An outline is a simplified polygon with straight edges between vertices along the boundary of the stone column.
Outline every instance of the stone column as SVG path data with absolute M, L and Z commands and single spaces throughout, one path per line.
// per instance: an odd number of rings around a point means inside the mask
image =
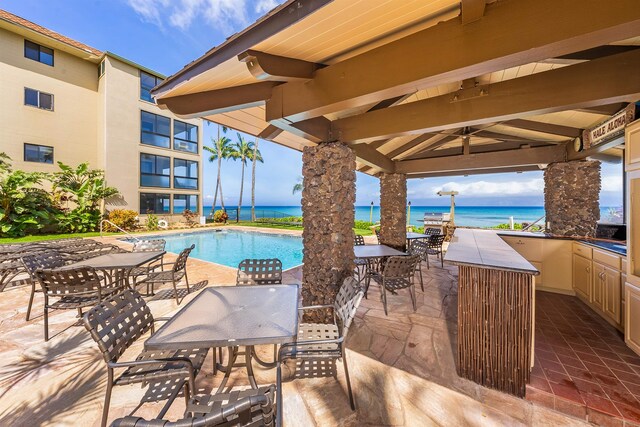
M 395 248 L 401 250 L 405 250 L 406 240 L 406 210 L 407 194 L 406 175 L 393 173 L 383 173 L 380 178 L 380 208 L 381 220 L 380 237 L 381 243 Z
M 304 305 L 332 304 L 344 278 L 353 274 L 354 263 L 353 238 L 355 191 L 355 155 L 349 147 L 339 141 L 303 148 L 303 178 L 302 207 L 304 227 L 303 234 L 304 257 L 302 293 Z M 318 311 L 306 315 L 308 319 L 315 322 L 330 322 L 332 318 L 329 313 Z
M 601 186 L 600 161 L 571 161 L 567 162 L 549 164 L 544 173 L 544 188 L 546 221 L 549 227 L 547 231 L 553 234 L 568 236 L 580 236 L 595 237 L 596 223 L 600 219 L 599 194 Z

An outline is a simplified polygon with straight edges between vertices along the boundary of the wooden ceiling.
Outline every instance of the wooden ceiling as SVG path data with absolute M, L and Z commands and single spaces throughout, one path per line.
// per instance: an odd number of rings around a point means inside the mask
M 351 146 L 356 154 L 358 170 L 373 175 L 383 172 L 401 172 L 413 177 L 529 170 L 537 170 L 552 162 L 584 157 L 612 147 L 608 145 L 578 153 L 572 150 L 575 137 L 640 98 L 640 13 L 636 0 L 620 0 L 613 9 L 602 1 L 506 0 L 431 0 L 290 0 L 165 81 L 153 91 L 159 105 L 185 117 L 201 117 L 297 150 L 324 141 L 340 140 Z

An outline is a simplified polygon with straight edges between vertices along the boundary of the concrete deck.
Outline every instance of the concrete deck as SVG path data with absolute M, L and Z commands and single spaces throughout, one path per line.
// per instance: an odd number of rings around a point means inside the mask
M 348 359 L 358 410 L 353 413 L 349 407 L 342 365 L 337 366 L 337 382 L 332 376 L 335 366 L 320 366 L 312 372 L 298 370 L 296 377 L 313 376 L 291 380 L 294 366 L 287 366 L 288 379 L 283 386 L 285 426 L 339 426 L 518 425 L 586 425 L 584 421 L 481 386 L 458 377 L 455 370 L 456 324 L 456 267 L 445 264 L 445 268 L 423 268 L 425 291 L 418 290 L 418 311 L 412 312 L 408 291 L 389 296 L 389 316 L 384 315 L 377 287 L 372 284 L 368 300 L 363 300 L 348 340 Z M 51 341 L 43 342 L 42 299 L 37 294 L 34 306 L 34 319 L 28 322 L 24 320 L 29 293 L 27 286 L 5 290 L 0 297 L 0 425 L 77 425 L 90 426 L 99 425 L 106 383 L 106 368 L 97 348 L 71 311 L 53 313 L 50 323 Z M 188 263 L 189 278 L 195 289 L 184 301 L 189 301 L 204 286 L 234 284 L 236 270 L 191 258 Z M 110 408 L 110 419 L 132 413 L 145 394 L 145 389 L 133 385 L 115 387 Z M 147 301 L 155 316 L 168 316 L 178 309 L 171 291 L 166 287 Z M 221 379 L 221 374 L 212 376 L 212 362 L 210 356 L 196 382 L 200 393 L 209 393 Z M 151 419 L 161 409 L 162 403 L 144 403 L 135 413 Z M 255 368 L 258 381 L 263 384 L 275 383 L 275 370 Z M 177 399 L 166 417 L 178 419 L 184 409 L 184 399 Z M 285 283 L 300 283 L 301 268 L 285 272 Z M 231 378 L 235 385 L 246 386 L 246 375 L 239 369 Z M 123 360 L 133 358 L 142 347 L 143 338 L 124 355 Z M 272 345 L 258 350 L 265 359 L 272 357 Z

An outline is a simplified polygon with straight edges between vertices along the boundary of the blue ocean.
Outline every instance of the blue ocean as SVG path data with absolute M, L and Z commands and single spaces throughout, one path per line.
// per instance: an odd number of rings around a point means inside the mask
M 544 215 L 544 208 L 540 206 L 501 206 L 497 207 L 483 206 L 455 206 L 455 221 L 457 225 L 475 227 L 490 227 L 509 222 L 509 219 L 512 215 L 516 223 L 535 221 Z M 256 215 L 258 217 L 302 216 L 302 211 L 300 206 L 256 206 Z M 449 206 L 411 206 L 410 213 L 410 223 L 417 226 L 422 226 L 421 220 L 426 212 L 439 212 L 444 213 L 449 212 Z M 369 221 L 371 216 L 374 223 L 380 220 L 379 206 L 374 206 L 372 210 L 370 206 L 356 206 L 355 215 L 357 220 Z M 611 216 L 617 212 L 622 208 L 601 207 L 601 222 L 621 222 Z M 251 208 L 247 206 L 241 209 L 240 220 L 251 220 Z M 211 210 L 211 206 L 204 206 L 204 214 L 209 217 Z

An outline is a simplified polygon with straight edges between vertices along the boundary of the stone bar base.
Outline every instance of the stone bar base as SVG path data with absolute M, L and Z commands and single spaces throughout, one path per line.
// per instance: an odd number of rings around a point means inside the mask
M 303 234 L 304 256 L 302 293 L 304 305 L 332 304 L 339 288 L 346 277 L 352 275 L 354 266 L 353 236 L 355 192 L 355 155 L 349 147 L 339 142 L 333 142 L 305 148 L 303 152 L 303 178 L 302 207 L 304 227 Z M 305 312 L 306 320 L 323 323 L 332 321 L 332 315 L 324 311 Z
M 402 174 L 388 173 L 383 173 L 380 178 L 380 210 L 381 218 L 380 237 L 381 243 L 399 250 L 404 251 L 406 243 L 406 223 L 407 219 L 406 215 L 407 193 L 406 175 Z
M 482 385 L 520 397 L 524 397 L 532 366 L 534 301 L 533 290 L 533 278 L 532 274 L 465 266 L 460 265 L 459 269 L 458 286 L 458 340 L 457 363 L 458 375 Z
M 544 175 L 545 191 L 544 189 L 546 221 L 548 225 L 547 232 L 558 235 L 595 237 L 596 227 L 597 222 L 600 218 L 599 197 L 601 182 L 600 161 L 572 161 L 568 162 L 549 164 L 545 170 Z

